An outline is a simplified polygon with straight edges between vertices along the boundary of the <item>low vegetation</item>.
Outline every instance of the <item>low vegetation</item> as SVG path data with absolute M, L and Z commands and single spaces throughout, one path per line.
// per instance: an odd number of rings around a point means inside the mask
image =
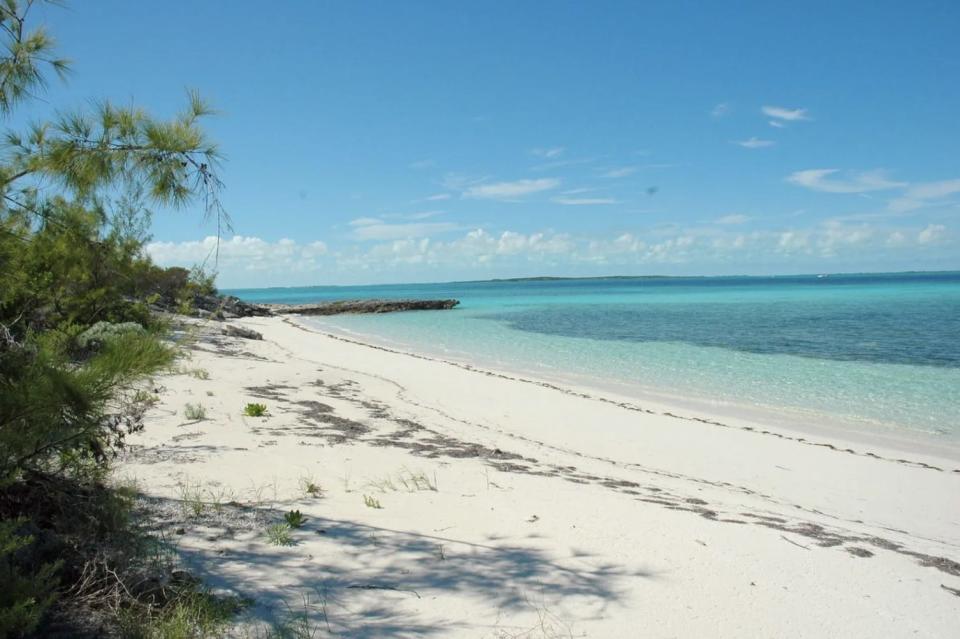
M 291 534 L 292 529 L 289 523 L 284 522 L 282 523 L 276 523 L 269 526 L 266 531 L 268 540 L 272 545 L 283 546 L 288 546 L 293 545 L 293 540 Z
M 184 408 L 183 412 L 185 419 L 192 421 L 200 421 L 206 419 L 206 410 L 201 403 L 197 403 L 195 404 L 187 403 Z
M 146 380 L 171 368 L 178 354 L 162 309 L 190 310 L 196 298 L 214 293 L 212 278 L 199 270 L 163 269 L 153 264 L 144 252 L 152 205 L 179 208 L 199 200 L 220 223 L 226 222 L 219 207 L 216 147 L 207 140 L 200 123 L 212 112 L 196 94 L 190 94 L 184 112 L 169 120 L 157 119 L 140 108 L 101 103 L 88 111 L 59 111 L 52 121 L 39 121 L 5 134 L 0 155 L 0 638 L 46 633 L 45 628 L 54 622 L 61 636 L 120 634 L 135 637 L 205 637 L 236 605 L 207 596 L 191 579 L 176 579 L 170 564 L 152 560 L 157 542 L 137 528 L 133 491 L 112 486 L 110 465 L 128 436 L 143 428 L 142 415 L 155 398 Z M 34 1 L 3 0 L 0 9 L 0 119 L 6 119 L 40 92 L 49 76 L 64 78 L 68 67 L 44 29 L 31 27 L 27 12 Z M 141 588 L 145 577 L 167 585 L 160 591 Z M 29 112 L 15 122 L 36 120 Z M 97 631 L 86 628 L 95 617 Z
M 318 483 L 316 483 L 312 476 L 304 475 L 299 478 L 299 486 L 304 493 L 312 497 L 322 497 L 324 490 Z
M 254 417 L 261 417 L 267 414 L 267 407 L 265 404 L 257 403 L 248 403 L 244 408 L 243 413 L 245 416 Z
M 414 471 L 404 468 L 398 473 L 368 480 L 366 486 L 382 493 L 403 491 L 408 492 L 437 491 L 436 480 L 432 480 L 422 471 Z
M 286 513 L 284 517 L 286 523 L 292 528 L 301 528 L 307 520 L 299 510 L 293 510 Z

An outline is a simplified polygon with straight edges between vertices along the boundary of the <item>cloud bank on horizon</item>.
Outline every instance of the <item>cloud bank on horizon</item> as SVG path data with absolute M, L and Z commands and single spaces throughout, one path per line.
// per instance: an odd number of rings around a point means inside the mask
M 939 3 L 936 11 L 856 1 L 838 9 L 798 13 L 781 3 L 757 3 L 746 12 L 707 4 L 692 17 L 678 3 L 559 4 L 546 13 L 533 4 L 516 3 L 497 13 L 472 5 L 386 3 L 373 12 L 360 4 L 305 3 L 287 6 L 276 17 L 283 22 L 283 45 L 255 52 L 244 35 L 260 28 L 256 12 L 226 11 L 202 4 L 173 0 L 164 13 L 141 3 L 117 3 L 108 11 L 41 11 L 66 50 L 79 51 L 69 95 L 104 95 L 106 86 L 123 90 L 115 96 L 175 112 L 183 85 L 201 87 L 224 113 L 211 122 L 212 134 L 230 160 L 222 168 L 224 200 L 238 234 L 220 238 L 219 284 L 224 287 L 422 281 L 541 275 L 781 273 L 960 269 L 960 169 L 955 146 L 960 137 L 960 83 L 947 82 L 960 58 L 960 3 Z M 210 228 L 158 210 L 147 250 L 160 265 L 188 265 L 206 261 L 215 245 Z M 187 10 L 202 42 L 181 30 L 178 17 Z M 135 27 L 148 20 L 165 39 L 144 37 Z M 50 103 L 60 103 L 59 86 L 50 86 Z M 117 50 L 138 50 L 139 56 L 117 57 Z

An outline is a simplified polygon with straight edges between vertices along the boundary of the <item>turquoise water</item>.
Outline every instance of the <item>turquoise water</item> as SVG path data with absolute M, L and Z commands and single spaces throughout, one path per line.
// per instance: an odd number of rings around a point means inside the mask
M 699 407 L 764 413 L 769 417 L 814 425 L 845 425 L 890 433 L 919 433 L 960 441 L 960 273 L 919 273 L 915 274 L 696 278 L 633 278 L 501 281 L 413 285 L 227 290 L 248 301 L 297 303 L 329 299 L 456 297 L 462 305 L 453 311 L 341 316 L 309 320 L 325 329 L 438 356 L 608 389 L 639 398 L 671 399 Z

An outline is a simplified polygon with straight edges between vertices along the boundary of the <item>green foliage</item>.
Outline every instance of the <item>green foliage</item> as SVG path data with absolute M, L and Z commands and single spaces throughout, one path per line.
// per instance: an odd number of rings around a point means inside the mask
M 104 343 L 100 351 L 81 362 L 73 361 L 57 335 L 34 334 L 27 344 L 8 343 L 0 352 L 0 392 L 3 398 L 0 413 L 0 486 L 25 473 L 64 473 L 83 474 L 89 463 L 108 461 L 112 449 L 121 446 L 126 435 L 139 429 L 141 413 L 135 408 L 130 412 L 114 412 L 111 401 L 120 390 L 131 387 L 136 381 L 169 365 L 173 359 L 173 351 L 152 335 L 130 332 L 119 334 Z
M 288 512 L 284 515 L 284 519 L 289 526 L 293 528 L 301 528 L 305 522 L 306 524 L 307 518 L 298 510 L 293 510 Z
M 323 495 L 323 489 L 319 484 L 315 482 L 312 476 L 308 475 L 304 475 L 299 478 L 300 488 L 308 495 L 315 497 L 319 497 Z
M 184 408 L 183 414 L 185 418 L 191 421 L 200 421 L 206 419 L 206 409 L 199 403 L 195 404 L 187 403 Z
M 363 495 L 363 500 L 365 505 L 370 508 L 379 509 L 383 508 L 380 502 L 377 498 L 367 495 Z
M 123 637 L 127 639 L 203 639 L 223 636 L 222 632 L 236 614 L 243 610 L 249 602 L 232 597 L 218 597 L 193 587 L 185 587 L 176 592 L 174 599 L 158 610 L 145 609 L 141 607 L 130 609 L 121 615 L 120 628 Z
M 0 77 L 3 81 L 0 85 L 0 114 L 7 115 L 17 104 L 30 97 L 33 90 L 46 84 L 42 68 L 47 67 L 62 78 L 67 71 L 69 64 L 67 60 L 53 55 L 56 42 L 41 28 L 28 31 L 24 29 L 24 18 L 28 7 L 20 8 L 18 3 L 10 0 L 4 0 L 0 6 L 0 26 L 7 35 L 4 39 L 5 53 L 0 59 Z
M 50 556 L 64 558 L 63 578 L 76 579 L 95 563 L 104 581 L 115 580 L 138 549 L 122 545 L 109 564 L 101 559 L 104 549 L 121 537 L 130 537 L 128 496 L 103 487 L 111 459 L 128 434 L 141 428 L 146 401 L 136 401 L 141 380 L 170 366 L 175 352 L 164 340 L 164 323 L 151 314 L 151 304 L 171 308 L 214 292 L 212 277 L 200 270 L 162 269 L 151 263 L 144 250 L 151 204 L 182 206 L 197 200 L 221 228 L 230 223 L 220 206 L 217 148 L 208 140 L 200 124 L 213 111 L 193 92 L 181 114 L 169 120 L 158 119 L 139 108 L 102 103 L 83 112 L 63 112 L 51 121 L 39 122 L 0 135 L 0 637 L 32 631 L 52 601 L 58 567 Z M 28 12 L 39 0 L 0 0 L 0 120 L 44 88 L 47 73 L 63 76 L 68 64 L 56 55 L 53 39 L 41 28 L 28 28 Z M 191 615 L 198 607 L 187 601 L 164 614 L 166 628 L 178 627 L 179 610 Z M 64 590 L 76 593 L 75 583 L 65 583 Z M 53 555 L 41 553 L 39 547 L 57 549 Z M 151 631 L 150 637 L 181 635 Z
M 257 403 L 248 403 L 244 408 L 243 415 L 251 417 L 263 417 L 267 412 L 267 407 L 265 404 Z
M 178 490 L 180 494 L 181 504 L 185 514 L 195 519 L 200 517 L 204 513 L 206 506 L 204 499 L 204 492 L 200 483 L 189 484 L 181 481 L 178 485 Z
M 25 526 L 23 518 L 10 521 L 0 521 L 0 594 L 0 637 L 15 637 L 33 632 L 55 597 L 54 589 L 57 584 L 56 574 L 59 563 L 46 563 L 30 566 L 30 551 L 35 539 L 18 531 Z
M 288 546 L 293 545 L 293 540 L 291 534 L 291 525 L 287 523 L 277 523 L 267 527 L 267 537 L 270 544 L 280 546 Z

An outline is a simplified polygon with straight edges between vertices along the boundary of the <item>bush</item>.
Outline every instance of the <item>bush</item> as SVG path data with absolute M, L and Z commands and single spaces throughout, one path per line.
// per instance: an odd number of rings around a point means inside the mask
M 81 470 L 86 462 L 102 463 L 108 460 L 116 449 L 122 447 L 126 435 L 141 429 L 142 408 L 133 406 L 118 410 L 111 405 L 118 390 L 131 387 L 138 380 L 170 365 L 174 352 L 153 335 L 127 332 L 104 342 L 101 350 L 84 362 L 73 362 L 56 339 L 36 338 L 26 344 L 11 342 L 0 348 L 0 378 L 2 382 L 3 401 L 0 405 L 0 486 L 26 473 L 68 472 Z
M 285 520 L 288 525 L 293 528 L 301 528 L 307 519 L 299 510 L 288 511 L 284 516 Z
M 11 521 L 0 521 L 0 607 L 0 638 L 21 636 L 33 632 L 55 598 L 54 590 L 57 585 L 56 573 L 60 563 L 42 563 L 31 568 L 33 537 L 19 532 L 25 525 L 25 519 L 19 518 Z
M 128 434 L 142 428 L 143 403 L 124 401 L 144 378 L 169 366 L 175 354 L 158 334 L 166 327 L 150 311 L 150 305 L 165 296 L 180 302 L 213 291 L 213 279 L 198 270 L 189 273 L 156 267 L 145 254 L 147 199 L 161 206 L 183 207 L 196 196 L 222 224 L 216 149 L 202 131 L 201 120 L 212 111 L 193 93 L 186 110 L 169 121 L 155 119 L 142 109 L 101 103 L 90 112 L 66 113 L 52 104 L 56 119 L 4 132 L 0 157 L 0 456 L 0 637 L 42 630 L 42 615 L 52 603 L 58 573 L 75 604 L 82 590 L 88 603 L 100 600 L 107 589 L 132 608 L 138 606 L 121 581 L 142 567 L 133 565 L 140 549 L 131 539 L 128 496 L 105 486 L 110 461 Z M 3 0 L 0 10 L 0 115 L 2 119 L 44 87 L 48 70 L 62 76 L 67 69 L 44 30 L 24 25 L 33 0 Z M 103 623 L 116 625 L 108 613 Z M 65 607 L 65 596 L 55 602 Z
M 267 532 L 268 541 L 273 545 L 282 546 L 288 546 L 293 545 L 293 540 L 291 536 L 291 526 L 286 523 L 277 523 L 268 527 Z
M 145 330 L 141 324 L 134 322 L 113 323 L 104 321 L 100 321 L 78 335 L 76 339 L 76 346 L 83 351 L 98 351 L 108 342 L 128 333 L 144 334 Z
M 267 407 L 265 404 L 255 403 L 248 403 L 245 407 L 243 413 L 245 416 L 256 417 L 261 417 L 265 415 L 267 411 Z
M 206 419 L 206 411 L 202 404 L 195 404 L 187 403 L 184 408 L 184 417 L 191 421 L 200 421 Z

